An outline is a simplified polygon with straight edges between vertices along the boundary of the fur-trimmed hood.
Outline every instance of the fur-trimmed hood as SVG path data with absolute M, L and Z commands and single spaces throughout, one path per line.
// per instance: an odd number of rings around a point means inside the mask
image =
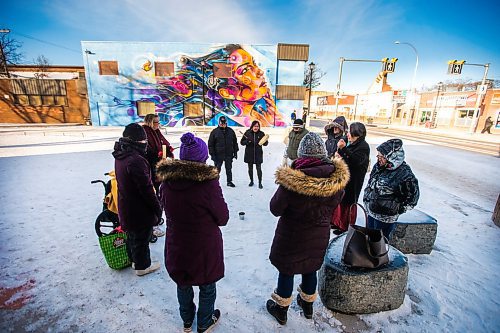
M 202 163 L 182 160 L 171 160 L 168 159 L 160 161 L 157 165 L 157 178 L 161 181 L 182 180 L 186 180 L 200 182 L 218 179 L 219 177 L 219 173 L 216 167 Z
M 291 191 L 308 196 L 327 197 L 331 196 L 344 189 L 349 180 L 350 176 L 349 170 L 347 165 L 341 158 L 336 158 L 332 160 L 334 169 L 333 173 L 327 178 L 319 178 L 308 175 L 301 170 L 293 169 L 287 166 L 278 168 L 275 174 L 276 183 Z

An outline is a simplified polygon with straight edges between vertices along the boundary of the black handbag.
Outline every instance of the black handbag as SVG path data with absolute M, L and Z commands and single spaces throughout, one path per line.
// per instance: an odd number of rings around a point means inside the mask
M 380 267 L 388 263 L 389 262 L 388 251 L 388 241 L 383 235 L 382 231 L 377 229 L 371 229 L 367 227 L 368 218 L 366 210 L 361 204 L 356 203 L 352 205 L 359 205 L 363 210 L 365 217 L 365 227 L 354 225 L 349 225 L 348 230 L 343 249 L 342 258 L 342 262 L 347 266 L 355 268 L 367 268 L 372 269 Z

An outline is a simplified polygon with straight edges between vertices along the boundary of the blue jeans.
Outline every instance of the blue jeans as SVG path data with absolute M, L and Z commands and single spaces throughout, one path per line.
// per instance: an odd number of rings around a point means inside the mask
M 214 309 L 214 305 L 216 297 L 216 284 L 215 282 L 211 284 L 199 286 L 199 297 L 197 317 L 198 329 L 206 329 L 212 324 L 211 320 Z M 177 285 L 177 296 L 179 304 L 180 315 L 184 323 L 193 323 L 196 311 L 196 307 L 193 301 L 194 295 L 193 286 L 183 286 Z
M 278 284 L 276 292 L 280 297 L 287 298 L 291 297 L 293 290 L 294 279 L 294 275 L 287 275 L 279 272 Z M 301 289 L 305 294 L 311 295 L 315 294 L 317 283 L 317 279 L 316 272 L 306 274 L 302 274 L 302 278 Z
M 368 216 L 368 228 L 382 230 L 383 235 L 389 240 L 391 239 L 392 235 L 393 232 L 397 224 L 393 223 L 386 223 L 376 219 L 369 215 Z

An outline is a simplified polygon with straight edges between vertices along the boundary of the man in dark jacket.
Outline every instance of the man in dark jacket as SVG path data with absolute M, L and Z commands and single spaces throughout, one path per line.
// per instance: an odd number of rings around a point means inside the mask
M 225 116 L 221 116 L 219 119 L 219 126 L 210 133 L 208 144 L 209 153 L 219 173 L 221 172 L 222 164 L 225 163 L 227 186 L 232 187 L 236 187 L 232 181 L 232 160 L 237 158 L 237 153 L 239 149 L 235 132 L 231 128 L 227 126 L 227 120 Z
M 229 217 L 228 209 L 219 182 L 219 172 L 215 167 L 205 164 L 208 157 L 208 149 L 202 139 L 196 137 L 191 133 L 186 133 L 181 137 L 180 160 L 164 160 L 158 164 L 157 172 L 159 179 L 163 182 L 161 188 L 161 198 L 167 217 L 168 236 L 166 240 L 165 253 L 165 260 L 168 273 L 177 285 L 177 293 L 181 318 L 183 319 L 185 332 L 189 332 L 195 316 L 196 308 L 193 302 L 193 286 L 200 286 L 197 316 L 198 332 L 204 332 L 216 323 L 220 316 L 220 311 L 214 308 L 216 296 L 216 282 L 224 277 L 224 265 L 223 242 L 220 227 L 227 224 Z
M 279 186 L 270 202 L 271 213 L 276 216 L 280 216 L 273 241 L 269 258 L 271 262 L 279 271 L 277 287 L 266 305 L 268 312 L 275 317 L 280 324 L 284 325 L 287 320 L 287 310 L 292 301 L 293 281 L 295 274 L 302 274 L 302 282 L 298 289 L 297 303 L 303 310 L 306 318 L 311 319 L 313 314 L 313 303 L 317 296 L 316 290 L 317 282 L 316 272 L 322 265 L 330 236 L 330 225 L 331 217 L 335 208 L 340 202 L 344 188 L 349 178 L 348 166 L 340 159 L 331 160 L 327 158 L 324 142 L 317 133 L 308 133 L 302 140 L 298 149 L 298 158 L 293 162 L 291 167 L 280 167 L 276 173 L 276 182 Z
M 138 276 L 150 273 L 160 268 L 160 262 L 151 262 L 149 246 L 149 241 L 153 231 L 153 226 L 157 225 L 161 217 L 162 211 L 153 186 L 150 167 L 145 157 L 147 144 L 146 133 L 142 126 L 133 123 L 126 126 L 123 135 L 115 145 L 113 155 L 115 159 L 115 170 L 118 189 L 118 211 L 120 224 L 127 233 L 127 251 L 133 263 L 133 268 Z

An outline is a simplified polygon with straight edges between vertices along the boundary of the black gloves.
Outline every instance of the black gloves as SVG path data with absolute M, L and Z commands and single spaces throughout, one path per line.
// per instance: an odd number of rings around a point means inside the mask
M 236 159 L 237 159 L 237 153 L 236 151 L 233 155 L 233 158 Z

